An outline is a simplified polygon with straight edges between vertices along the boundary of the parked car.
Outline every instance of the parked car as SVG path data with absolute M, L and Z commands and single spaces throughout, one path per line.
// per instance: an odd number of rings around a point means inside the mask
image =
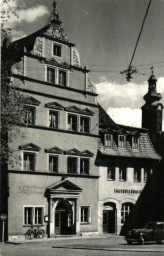
M 133 229 L 126 234 L 125 238 L 128 244 L 132 244 L 133 242 L 137 242 L 140 244 L 144 244 L 144 242 L 149 241 L 155 241 L 158 243 L 162 243 L 162 240 L 164 240 L 164 222 L 150 222 L 146 223 L 145 227 L 141 229 Z

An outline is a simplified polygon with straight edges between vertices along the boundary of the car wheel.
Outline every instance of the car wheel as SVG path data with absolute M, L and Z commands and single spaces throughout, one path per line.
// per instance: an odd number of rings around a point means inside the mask
M 163 241 L 160 240 L 156 241 L 158 244 L 162 244 L 162 242 Z
M 140 245 L 143 245 L 145 241 L 143 237 L 140 237 L 139 242 Z
M 127 240 L 127 244 L 130 245 L 132 245 L 132 242 Z

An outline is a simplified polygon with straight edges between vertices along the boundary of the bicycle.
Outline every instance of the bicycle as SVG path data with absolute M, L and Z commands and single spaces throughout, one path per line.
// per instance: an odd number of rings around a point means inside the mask
M 26 231 L 25 235 L 25 239 L 31 239 L 32 240 L 34 238 L 38 238 L 42 239 L 45 235 L 45 231 L 44 230 L 39 228 L 39 226 L 37 226 L 34 230 L 34 228 L 32 225 L 31 228 Z

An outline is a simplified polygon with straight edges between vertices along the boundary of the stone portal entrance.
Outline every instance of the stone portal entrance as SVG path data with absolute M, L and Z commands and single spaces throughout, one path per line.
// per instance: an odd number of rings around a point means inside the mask
M 47 192 L 49 205 L 48 206 L 48 236 L 50 237 L 56 235 L 63 235 L 74 234 L 79 233 L 80 229 L 79 222 L 79 215 L 78 217 L 79 208 L 78 201 L 79 195 L 82 190 L 82 189 L 67 179 L 62 179 L 62 180 L 48 187 L 47 188 Z

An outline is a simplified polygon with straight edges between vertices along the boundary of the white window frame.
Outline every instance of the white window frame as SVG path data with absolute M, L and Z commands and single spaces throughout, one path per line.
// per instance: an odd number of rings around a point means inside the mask
M 67 155 L 67 174 L 75 174 L 75 175 L 79 174 L 79 157 L 74 155 Z M 75 158 L 77 162 L 77 171 L 75 172 L 70 172 L 72 173 L 68 172 L 68 158 Z
M 141 182 L 141 168 L 137 167 L 134 168 L 134 172 L 133 181 L 136 182 Z M 135 175 L 136 177 L 135 173 L 137 173 L 137 179 L 135 179 Z M 139 174 L 139 178 L 138 176 Z
M 79 209 L 80 210 L 79 214 L 80 224 L 91 224 L 91 205 L 81 205 Z M 88 210 L 88 219 L 87 223 L 86 221 L 81 221 L 81 215 L 82 211 L 81 213 L 82 209 L 83 208 L 88 208 L 89 212 Z M 83 220 L 84 220 L 84 216 L 83 215 Z
M 80 115 L 69 112 L 67 112 L 67 116 L 66 121 L 67 119 L 67 123 L 66 126 L 67 124 L 67 129 L 68 131 L 79 132 L 79 116 Z M 77 130 L 75 131 L 76 130 L 72 130 L 68 128 L 69 126 L 68 121 L 68 117 L 69 115 L 74 116 L 77 118 Z
M 37 157 L 37 153 L 38 152 L 34 151 L 23 150 L 22 153 L 22 170 L 25 171 L 31 171 L 36 172 L 37 170 L 37 166 L 36 161 L 37 163 L 36 159 Z M 24 155 L 25 153 L 29 154 L 34 155 L 34 170 L 25 170 L 24 167 Z
M 49 108 L 48 110 L 48 127 L 50 128 L 59 129 L 59 123 L 60 117 L 60 113 L 59 112 L 61 111 Z M 53 112 L 57 114 L 57 127 L 51 127 L 49 126 L 50 124 L 50 112 Z
M 28 123 L 27 122 L 27 126 L 34 125 L 36 125 L 36 107 L 34 105 L 26 104 L 25 105 L 25 110 L 26 112 L 26 108 L 30 108 L 33 109 L 33 123 L 32 124 Z
M 120 166 L 119 169 L 119 181 L 123 181 L 123 182 L 127 181 L 127 167 L 125 166 Z M 123 171 L 125 171 L 125 175 L 125 179 L 121 178 L 120 180 L 120 171 L 123 167 Z M 122 174 L 122 178 L 124 175 L 124 174 Z
M 112 146 L 113 138 L 112 134 L 104 134 L 104 146 L 109 147 L 111 148 Z M 110 140 L 106 138 L 109 138 L 110 136 Z M 110 142 L 110 143 L 109 144 L 109 142 Z
M 48 83 L 54 84 L 52 83 L 47 80 L 47 76 L 48 74 L 47 69 L 50 68 L 54 70 L 55 72 L 55 84 L 57 84 L 57 68 L 51 65 L 45 65 L 45 81 Z
M 116 167 L 114 166 L 108 166 L 107 169 L 107 180 L 115 181 L 116 177 Z M 110 168 L 113 169 L 114 173 L 114 178 L 109 178 L 108 176 L 108 172 Z
M 51 173 L 59 173 L 59 162 L 60 164 L 59 155 L 57 154 L 49 153 L 48 156 L 48 172 Z M 50 157 L 55 157 L 59 160 L 56 161 L 58 161 L 57 166 L 57 172 L 54 172 L 50 171 L 50 165 L 49 167 L 50 161 Z
M 57 75 L 58 81 L 57 79 L 57 84 L 64 87 L 68 87 L 68 70 L 61 68 L 57 68 L 58 77 Z M 66 73 L 66 83 L 64 86 L 63 84 L 59 84 L 59 71 L 62 71 Z
M 83 156 L 85 157 L 80 157 L 79 160 L 80 163 L 79 164 L 80 166 L 79 167 L 80 175 L 89 175 L 90 173 L 90 157 L 87 157 Z M 81 171 L 81 159 L 88 160 L 88 166 L 89 164 L 88 169 L 88 173 L 87 174 L 83 172 L 82 174 Z
M 133 138 L 132 136 L 132 149 L 139 149 L 139 138 L 134 136 Z M 135 141 L 136 139 L 137 141 L 138 142 Z
M 125 147 L 126 141 L 126 136 L 124 135 L 118 135 L 118 147 L 123 148 L 121 147 Z M 120 140 L 121 136 L 123 138 L 124 136 L 124 141 L 122 141 Z
M 23 205 L 23 226 L 32 226 L 30 225 L 35 226 L 43 226 L 44 224 L 45 207 L 44 205 L 43 205 Z M 25 208 L 32 208 L 32 224 L 25 224 Z M 42 208 L 42 223 L 40 224 L 35 223 L 35 208 Z
M 52 56 L 54 56 L 58 58 L 63 58 L 63 45 L 59 43 L 53 42 L 52 43 Z M 61 56 L 55 55 L 54 52 L 54 45 L 60 46 L 61 48 Z
M 129 202 L 126 202 L 122 204 L 121 207 L 121 226 L 124 225 L 126 218 L 126 216 L 129 216 L 133 210 L 134 206 L 134 204 Z M 125 209 L 126 205 L 128 208 L 129 209 Z
M 66 69 L 58 67 L 48 64 L 46 64 L 45 67 L 45 81 L 49 83 L 54 84 L 48 81 L 47 80 L 47 69 L 50 68 L 54 70 L 55 72 L 55 85 L 58 85 L 64 88 L 65 87 L 69 87 L 69 71 Z M 66 74 L 66 85 L 63 85 L 59 84 L 59 70 L 64 71 Z
M 79 132 L 84 133 L 90 133 L 91 121 L 91 117 L 89 117 L 85 115 L 79 115 Z M 87 118 L 89 122 L 89 123 L 88 126 L 89 124 L 88 131 L 89 132 L 81 131 L 81 118 Z

